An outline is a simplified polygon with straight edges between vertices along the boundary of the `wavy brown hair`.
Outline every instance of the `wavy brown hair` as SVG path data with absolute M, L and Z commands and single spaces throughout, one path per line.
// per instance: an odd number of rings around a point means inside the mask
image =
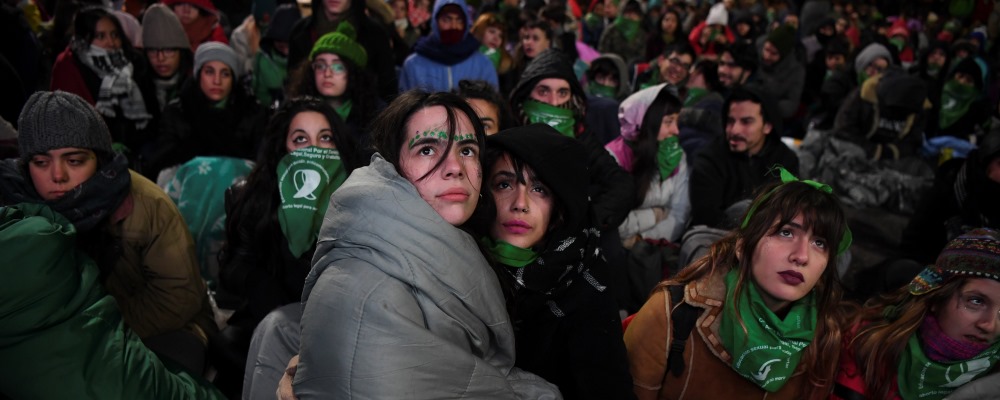
M 776 232 L 800 214 L 803 218 L 803 229 L 812 230 L 812 234 L 826 239 L 828 252 L 827 266 L 813 289 L 818 310 L 817 325 L 813 341 L 805 349 L 800 362 L 793 375 L 807 374 L 807 384 L 803 386 L 798 398 L 813 399 L 826 399 L 831 392 L 838 365 L 841 343 L 841 330 L 846 319 L 843 309 L 839 306 L 843 290 L 837 274 L 837 251 L 847 226 L 843 208 L 835 195 L 821 191 L 803 182 L 791 182 L 765 187 L 754 201 L 757 206 L 745 227 L 735 229 L 710 247 L 708 254 L 694 262 L 672 279 L 661 283 L 657 288 L 661 288 L 669 285 L 684 284 L 718 275 L 724 275 L 735 267 L 739 273 L 734 296 L 739 297 L 752 277 L 751 259 L 761 239 Z M 737 317 L 741 326 L 746 330 L 742 317 Z M 736 308 L 736 304 L 727 304 L 723 306 Z
M 929 312 L 936 307 L 942 307 L 965 286 L 968 279 L 963 277 L 951 280 L 937 289 L 922 295 L 912 295 L 907 285 L 890 294 L 885 294 L 869 300 L 862 307 L 847 305 L 853 316 L 850 327 L 860 327 L 858 331 L 849 344 L 854 353 L 858 368 L 861 373 L 870 398 L 889 398 L 891 392 L 897 388 L 896 375 L 900 357 L 912 335 L 915 334 Z

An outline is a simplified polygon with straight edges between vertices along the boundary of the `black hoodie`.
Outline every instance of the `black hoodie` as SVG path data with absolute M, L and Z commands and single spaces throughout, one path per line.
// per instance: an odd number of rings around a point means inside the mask
M 558 51 L 550 49 L 541 53 L 527 65 L 519 81 L 511 95 L 510 102 L 515 114 L 522 123 L 526 122 L 522 110 L 522 104 L 529 99 L 531 92 L 539 81 L 549 78 L 559 78 L 567 81 L 571 88 L 575 125 L 576 138 L 584 143 L 588 153 L 588 170 L 590 177 L 589 191 L 595 224 L 602 230 L 615 229 L 622 223 L 634 204 L 634 183 L 632 177 L 619 166 L 594 133 L 587 130 L 585 126 L 585 109 L 587 102 L 585 92 L 574 74 L 571 62 Z

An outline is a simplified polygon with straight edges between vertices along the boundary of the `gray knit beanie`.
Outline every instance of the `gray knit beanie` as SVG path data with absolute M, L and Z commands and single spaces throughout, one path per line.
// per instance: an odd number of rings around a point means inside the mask
M 866 47 L 856 56 L 855 63 L 855 71 L 858 72 L 862 71 L 870 64 L 878 58 L 884 58 L 888 61 L 889 65 L 893 65 L 892 56 L 886 47 L 877 43 L 872 43 Z
M 103 119 L 94 108 L 78 95 L 62 91 L 47 92 L 41 91 L 35 93 L 27 100 L 18 119 L 19 131 L 19 152 L 22 157 L 28 157 L 54 149 L 71 147 L 88 149 L 107 154 L 113 154 L 111 135 Z
M 185 49 L 190 50 L 190 44 L 184 29 L 177 16 L 168 8 L 164 4 L 157 3 L 147 8 L 144 15 L 142 23 L 142 42 L 145 48 L 160 49 Z
M 220 42 L 205 42 L 198 46 L 194 58 L 194 73 L 196 77 L 200 70 L 205 63 L 211 61 L 219 61 L 227 65 L 233 70 L 234 76 L 234 80 L 238 78 L 242 75 L 242 64 L 239 60 L 234 50 L 229 46 Z

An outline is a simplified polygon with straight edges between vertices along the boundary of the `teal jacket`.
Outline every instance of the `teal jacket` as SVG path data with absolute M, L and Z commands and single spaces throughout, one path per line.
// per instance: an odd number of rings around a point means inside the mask
M 144 345 L 136 334 L 125 327 L 115 301 L 98 282 L 98 266 L 75 248 L 76 229 L 67 219 L 41 204 L 21 204 L 16 206 L 0 207 L 0 253 L 4 259 L 0 267 L 0 357 L 0 397 L 43 399 L 93 398 L 100 399 L 224 399 L 221 393 L 205 381 L 163 363 Z

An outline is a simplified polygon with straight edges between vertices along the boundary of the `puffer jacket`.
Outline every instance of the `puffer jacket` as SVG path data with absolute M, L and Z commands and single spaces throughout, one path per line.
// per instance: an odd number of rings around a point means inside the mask
M 674 337 L 670 311 L 674 308 L 667 287 L 658 287 L 630 323 L 624 336 L 636 393 L 639 399 L 798 399 L 801 386 L 808 384 L 805 373 L 792 376 L 782 388 L 773 393 L 765 391 L 737 373 L 731 366 L 734 357 L 723 347 L 719 334 L 720 320 L 725 303 L 726 291 L 724 274 L 711 275 L 688 284 L 684 288 L 684 302 L 702 310 L 687 340 L 683 351 L 684 369 L 680 377 L 667 370 L 667 356 Z
M 399 77 L 399 91 L 404 92 L 411 89 L 418 88 L 431 92 L 450 91 L 456 88 L 460 80 L 482 80 L 490 83 L 495 88 L 499 88 L 497 72 L 490 60 L 479 51 L 480 44 L 466 28 L 462 41 L 452 45 L 446 45 L 441 42 L 437 16 L 441 9 L 447 5 L 457 5 L 462 10 L 466 27 L 472 27 L 472 20 L 469 14 L 464 0 L 438 0 L 434 6 L 434 17 L 430 20 L 432 32 L 426 37 L 419 39 L 412 54 L 405 61 Z
M 68 398 L 171 399 L 224 399 L 223 395 L 208 383 L 181 370 L 166 365 L 144 345 L 134 332 L 126 328 L 115 300 L 101 288 L 97 264 L 76 249 L 77 230 L 65 217 L 40 204 L 23 203 L 12 207 L 0 207 L 0 251 L 5 261 L 0 266 L 4 278 L 0 284 L 0 363 L 3 377 L 0 381 L 0 394 L 14 398 L 63 399 Z
M 675 243 L 679 242 L 690 218 L 691 206 L 688 188 L 689 184 L 690 168 L 687 163 L 685 154 L 675 172 L 665 180 L 661 180 L 659 174 L 653 174 L 651 183 L 642 204 L 637 208 L 629 212 L 628 216 L 618 229 L 620 237 L 627 238 L 638 235 L 646 239 L 665 239 Z M 663 221 L 656 221 L 654 207 L 661 207 L 669 214 Z
M 394 166 L 375 155 L 370 166 L 356 170 L 333 195 L 319 235 L 313 266 L 303 291 L 304 311 L 301 322 L 300 361 L 293 385 L 296 396 L 302 400 L 318 398 L 438 398 L 547 399 L 560 398 L 557 388 L 539 378 L 514 368 L 514 336 L 497 278 L 471 236 L 445 222 L 420 196 L 413 185 L 397 173 Z

